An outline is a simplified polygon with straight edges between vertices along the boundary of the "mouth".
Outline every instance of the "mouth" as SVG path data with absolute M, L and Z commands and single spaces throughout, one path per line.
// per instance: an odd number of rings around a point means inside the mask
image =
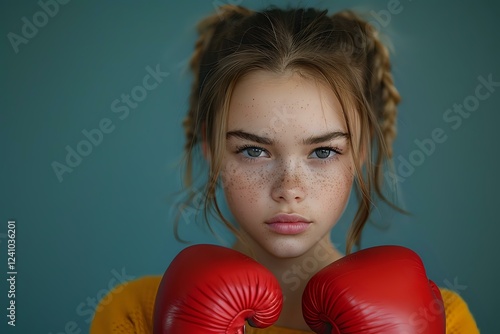
M 297 214 L 279 214 L 266 221 L 267 226 L 270 230 L 276 233 L 286 235 L 292 235 L 299 234 L 305 231 L 310 227 L 311 221 L 304 217 Z

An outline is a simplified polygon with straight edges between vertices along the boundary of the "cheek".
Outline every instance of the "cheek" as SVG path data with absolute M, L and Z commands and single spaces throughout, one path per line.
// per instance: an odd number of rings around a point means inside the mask
M 334 206 L 338 204 L 342 205 L 349 197 L 351 187 L 354 179 L 351 165 L 340 161 L 336 162 L 331 167 L 326 169 L 319 169 L 310 174 L 309 180 L 308 193 L 309 197 L 328 207 Z
M 223 169 L 221 173 L 221 179 L 224 193 L 229 204 L 249 204 L 256 203 L 258 198 L 262 198 L 262 192 L 266 184 L 266 178 L 262 170 L 253 168 L 246 168 L 239 164 L 234 164 L 228 163 Z

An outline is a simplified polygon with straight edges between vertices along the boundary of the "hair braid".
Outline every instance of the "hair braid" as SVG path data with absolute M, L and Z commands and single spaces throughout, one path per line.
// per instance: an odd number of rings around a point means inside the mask
M 386 46 L 380 40 L 378 31 L 352 11 L 343 11 L 334 15 L 333 19 L 340 17 L 344 19 L 350 20 L 355 23 L 362 34 L 362 43 L 357 39 L 357 47 L 364 49 L 367 67 L 366 72 L 366 94 L 370 100 L 374 112 L 378 119 L 379 125 L 383 140 L 381 146 L 388 158 L 391 158 L 393 153 L 392 145 L 397 134 L 396 124 L 397 112 L 397 106 L 401 99 L 400 95 L 395 86 L 391 72 L 391 66 L 389 52 Z
M 389 53 L 387 49 L 377 37 L 378 33 L 370 27 L 372 31 L 374 48 L 372 69 L 373 73 L 371 85 L 374 92 L 379 92 L 377 103 L 375 106 L 377 114 L 379 118 L 380 129 L 385 142 L 387 157 L 391 158 L 393 154 L 392 145 L 397 134 L 396 124 L 397 112 L 397 105 L 400 101 L 400 96 L 394 84 L 391 72 L 391 66 L 389 58 Z
M 219 44 L 224 38 L 225 25 L 230 21 L 237 20 L 249 15 L 254 12 L 242 7 L 233 5 L 224 5 L 219 8 L 217 13 L 207 17 L 198 23 L 197 29 L 200 36 L 195 44 L 194 51 L 190 60 L 190 67 L 194 75 L 190 100 L 190 105 L 188 113 L 183 122 L 183 126 L 185 131 L 186 141 L 185 151 L 189 151 L 199 139 L 200 130 L 198 131 L 199 126 L 195 120 L 199 119 L 197 116 L 199 95 L 201 82 L 200 81 L 200 70 L 203 59 L 208 50 L 217 49 L 211 44 Z M 216 31 L 221 32 L 221 34 L 216 34 Z
M 370 86 L 374 95 L 372 99 L 373 107 L 377 117 L 381 136 L 378 143 L 379 149 L 375 162 L 374 167 L 375 180 L 374 184 L 376 193 L 388 204 L 400 212 L 406 213 L 407 212 L 399 208 L 386 198 L 382 191 L 384 166 L 384 161 L 391 161 L 393 154 L 393 144 L 397 134 L 397 106 L 401 99 L 400 95 L 395 86 L 391 72 L 391 66 L 388 49 L 380 40 L 377 32 L 371 25 L 367 24 L 368 35 L 373 42 L 371 55 L 372 61 L 367 64 L 370 66 L 369 70 L 372 74 Z M 388 168 L 392 168 L 391 164 Z
M 333 15 L 332 20 L 337 21 L 345 30 L 350 32 L 351 40 L 351 47 L 348 57 L 364 70 L 364 94 L 369 106 L 367 117 L 370 121 L 369 133 L 371 134 L 369 142 L 373 142 L 376 147 L 367 148 L 366 154 L 376 153 L 375 161 L 367 161 L 367 181 L 360 183 L 360 206 L 348 235 L 346 247 L 346 252 L 349 253 L 352 247 L 360 244 L 361 233 L 372 209 L 371 192 L 374 191 L 381 199 L 400 212 L 405 212 L 388 200 L 382 191 L 383 181 L 384 162 L 391 160 L 393 155 L 392 145 L 397 134 L 396 124 L 397 110 L 397 105 L 400 101 L 400 96 L 394 85 L 389 56 L 389 51 L 379 38 L 378 33 L 369 23 L 351 11 L 343 11 Z M 360 170 L 357 175 L 361 175 Z M 368 160 L 372 158 L 367 156 Z

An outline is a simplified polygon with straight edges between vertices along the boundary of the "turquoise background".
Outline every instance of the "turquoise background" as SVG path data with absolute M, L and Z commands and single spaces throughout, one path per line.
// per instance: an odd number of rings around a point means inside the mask
M 0 333 L 41 333 L 88 332 L 93 303 L 119 280 L 163 273 L 171 260 L 185 245 L 175 241 L 171 228 L 176 205 L 172 193 L 179 189 L 180 161 L 184 140 L 181 123 L 186 111 L 191 77 L 186 66 L 196 38 L 194 23 L 223 3 L 238 3 L 256 9 L 272 4 L 283 5 L 287 1 L 93 1 L 68 2 L 16 52 L 7 38 L 10 32 L 22 35 L 23 18 L 43 20 L 40 4 L 35 1 L 3 1 L 0 6 L 2 42 L 0 141 L 2 159 L 0 174 L 0 242 L 2 277 L 0 288 Z M 493 1 L 457 2 L 453 1 L 401 0 L 401 11 L 386 19 L 380 30 L 392 39 L 395 81 L 403 97 L 399 112 L 399 135 L 395 144 L 396 167 L 401 159 L 415 158 L 419 149 L 415 141 L 430 137 L 434 129 L 441 128 L 447 139 L 436 148 L 400 185 L 400 196 L 411 216 L 397 214 L 382 206 L 373 219 L 381 226 L 368 225 L 361 246 L 392 243 L 409 246 L 421 255 L 428 269 L 429 276 L 441 286 L 454 288 L 466 299 L 483 333 L 493 333 L 498 326 L 494 315 L 500 296 L 496 285 L 500 280 L 499 260 L 494 255 L 500 232 L 498 213 L 498 125 L 500 121 L 500 86 L 454 129 L 442 118 L 447 110 L 474 93 L 480 75 L 500 82 L 499 3 Z M 108 119 L 113 129 L 60 183 L 51 165 L 55 161 L 65 163 L 67 144 L 74 149 L 85 137 L 81 131 L 97 128 L 103 119 Z M 17 310 L 16 327 L 7 326 L 6 233 L 8 219 L 16 219 Z M 157 67 L 170 74 L 125 117 L 124 110 L 114 113 L 111 107 L 114 100 L 140 86 L 149 66 Z M 333 10 L 356 7 L 366 11 L 371 20 L 391 3 L 387 1 L 292 1 L 292 5 L 316 6 Z M 195 224 L 183 220 L 180 230 L 194 242 L 219 243 Z M 354 206 L 350 205 L 332 237 L 340 249 Z

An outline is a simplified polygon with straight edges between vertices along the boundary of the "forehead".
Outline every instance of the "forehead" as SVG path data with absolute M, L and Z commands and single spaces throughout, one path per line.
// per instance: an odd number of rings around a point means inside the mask
M 262 132 L 262 129 L 267 129 L 276 134 L 283 133 L 285 129 L 296 130 L 304 132 L 343 131 L 347 132 L 341 104 L 332 89 L 321 81 L 301 74 L 297 72 L 276 73 L 264 71 L 254 71 L 239 79 L 231 97 L 228 118 L 228 130 L 244 129 Z

